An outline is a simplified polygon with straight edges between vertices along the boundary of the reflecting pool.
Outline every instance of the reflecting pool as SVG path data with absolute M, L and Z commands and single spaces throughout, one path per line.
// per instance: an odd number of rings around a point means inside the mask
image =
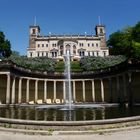
M 118 106 L 107 106 L 103 107 L 85 108 L 76 108 L 72 110 L 63 110 L 56 108 L 41 108 L 34 106 L 17 106 L 13 107 L 0 107 L 0 117 L 6 118 L 17 119 L 30 120 L 34 120 L 39 121 L 37 120 L 48 121 L 75 121 L 94 120 L 100 120 L 118 118 L 127 117 L 140 115 L 140 106 L 126 107 L 127 106 L 122 107 Z

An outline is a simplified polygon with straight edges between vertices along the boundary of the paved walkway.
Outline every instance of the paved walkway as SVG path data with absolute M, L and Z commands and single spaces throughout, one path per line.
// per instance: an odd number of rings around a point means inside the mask
M 1 130 L 0 135 L 0 140 L 120 140 L 118 139 L 125 140 L 140 140 L 140 129 L 135 129 L 137 130 L 131 130 L 130 132 L 130 130 L 118 132 L 110 133 L 104 133 L 88 135 L 87 134 L 83 135 L 55 135 L 49 136 L 33 135 L 28 135 L 16 133 L 6 132 L 2 132 Z

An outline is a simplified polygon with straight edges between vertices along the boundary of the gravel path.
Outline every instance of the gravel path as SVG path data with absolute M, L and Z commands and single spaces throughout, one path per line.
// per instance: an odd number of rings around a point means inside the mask
M 55 135 L 49 136 L 33 135 L 29 135 L 21 134 L 17 133 L 5 132 L 0 131 L 0 140 L 120 140 L 118 139 L 125 140 L 140 140 L 140 129 L 135 129 L 137 130 L 125 131 L 110 133 L 103 133 L 99 134 L 85 135 L 87 134 L 83 135 Z

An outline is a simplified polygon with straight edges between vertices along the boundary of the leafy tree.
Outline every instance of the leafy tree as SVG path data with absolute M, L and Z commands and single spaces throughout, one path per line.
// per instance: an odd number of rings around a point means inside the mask
M 134 27 L 132 31 L 132 38 L 135 42 L 139 42 L 140 44 L 140 22 L 138 22 Z
M 10 56 L 12 52 L 11 49 L 11 45 L 9 40 L 5 39 L 5 37 L 4 33 L 0 31 L 0 56 L 3 57 L 9 57 Z
M 109 41 L 108 39 L 107 45 L 109 46 L 110 50 L 110 54 L 113 55 L 123 55 L 130 56 L 131 54 L 132 49 L 131 44 L 132 38 L 131 40 L 131 36 L 132 28 L 130 27 L 128 27 L 122 30 L 123 31 L 118 31 L 114 33 L 109 36 Z
M 110 54 L 113 55 L 124 55 L 128 57 L 129 58 L 140 59 L 140 22 L 139 22 L 133 27 L 127 27 L 124 29 L 120 31 L 118 31 L 114 33 L 109 36 L 109 40 L 107 42 L 108 47 L 109 45 Z
M 140 59 L 140 43 L 138 42 L 133 41 L 132 44 L 133 48 L 132 55 L 134 59 Z

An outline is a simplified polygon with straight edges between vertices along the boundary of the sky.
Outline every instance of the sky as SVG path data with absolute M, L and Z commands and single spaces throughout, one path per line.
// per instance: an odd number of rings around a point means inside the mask
M 124 28 L 128 26 L 133 26 L 140 21 L 140 0 L 0 0 L 0 31 L 3 31 L 7 39 L 10 40 L 12 46 L 12 50 L 17 51 L 22 55 L 26 55 L 27 49 L 29 46 L 29 26 L 34 24 L 36 16 L 36 24 L 40 26 L 42 35 L 46 35 L 50 32 L 53 34 L 84 34 L 85 32 L 88 34 L 95 34 L 95 26 L 99 23 L 98 18 L 100 15 L 101 23 L 106 26 L 106 30 L 107 40 L 111 33 L 115 32 Z

